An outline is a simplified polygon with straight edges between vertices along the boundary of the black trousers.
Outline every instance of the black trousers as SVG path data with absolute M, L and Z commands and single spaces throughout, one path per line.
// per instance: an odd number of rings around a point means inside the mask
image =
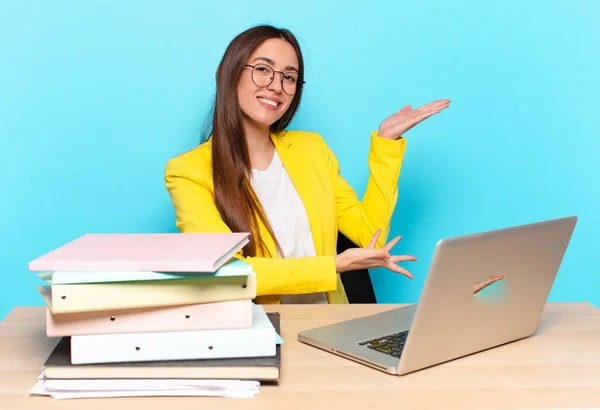
M 360 270 L 348 271 L 341 273 L 341 279 L 350 303 L 377 303 L 372 284 L 369 273 L 367 269 L 362 269 Z M 353 242 L 339 232 L 338 236 L 337 249 L 338 254 L 349 248 L 358 247 Z

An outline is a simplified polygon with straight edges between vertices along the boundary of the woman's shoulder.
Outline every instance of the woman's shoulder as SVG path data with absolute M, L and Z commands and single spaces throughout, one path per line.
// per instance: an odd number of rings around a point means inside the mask
M 212 171 L 211 164 L 211 144 L 210 140 L 196 146 L 167 160 L 165 174 L 184 176 L 198 180 L 205 179 L 210 179 Z

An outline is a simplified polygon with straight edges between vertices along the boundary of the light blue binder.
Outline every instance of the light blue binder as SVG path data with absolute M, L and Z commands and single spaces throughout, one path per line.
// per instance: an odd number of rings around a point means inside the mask
M 215 272 L 167 272 L 145 271 L 106 271 L 102 270 L 94 271 L 89 270 L 83 271 L 57 271 L 38 274 L 39 277 L 46 281 L 55 285 L 66 284 L 98 283 L 119 282 L 144 281 L 166 280 L 205 277 L 215 277 L 246 276 L 253 273 L 253 269 L 251 265 L 244 261 L 233 257 L 230 261 L 225 264 Z

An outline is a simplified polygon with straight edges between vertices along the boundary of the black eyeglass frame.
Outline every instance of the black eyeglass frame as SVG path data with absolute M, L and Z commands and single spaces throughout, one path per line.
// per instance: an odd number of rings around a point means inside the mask
M 283 84 L 283 79 L 284 77 L 287 73 L 273 69 L 274 68 L 269 65 L 260 63 L 262 64 L 251 65 L 249 64 L 245 64 L 246 67 L 250 67 L 254 70 L 256 66 L 265 66 L 271 69 L 273 73 L 272 77 L 270 81 L 267 85 L 263 86 L 257 84 L 255 80 L 253 74 L 253 70 L 251 73 L 251 77 L 253 82 L 257 87 L 261 87 L 262 88 L 267 87 L 273 83 L 275 77 L 275 73 L 280 73 L 282 74 L 281 79 L 281 84 L 283 91 L 287 94 L 291 96 L 295 95 L 295 93 L 293 94 L 289 94 L 286 90 L 285 92 L 285 88 Z M 298 81 L 298 83 L 304 84 L 306 83 L 303 79 L 302 81 Z M 293 71 L 288 72 L 292 74 Z

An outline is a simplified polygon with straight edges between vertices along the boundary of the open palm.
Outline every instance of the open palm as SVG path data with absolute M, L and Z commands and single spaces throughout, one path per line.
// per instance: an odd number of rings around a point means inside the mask
M 411 261 L 416 261 L 416 257 L 409 255 L 392 255 L 391 252 L 393 247 L 400 241 L 401 237 L 397 236 L 384 246 L 380 248 L 375 247 L 381 233 L 381 229 L 378 229 L 375 233 L 370 242 L 366 248 L 352 248 L 348 249 L 336 256 L 336 264 L 337 272 L 342 272 L 352 270 L 376 268 L 383 267 L 412 279 L 414 278 L 409 271 L 396 264 L 400 262 Z
M 449 106 L 450 102 L 449 98 L 444 100 L 437 100 L 424 105 L 414 110 L 413 110 L 411 105 L 407 105 L 397 112 L 388 117 L 380 124 L 379 131 L 379 136 L 388 139 L 398 139 L 405 133 L 419 123 L 433 115 L 438 113 Z

